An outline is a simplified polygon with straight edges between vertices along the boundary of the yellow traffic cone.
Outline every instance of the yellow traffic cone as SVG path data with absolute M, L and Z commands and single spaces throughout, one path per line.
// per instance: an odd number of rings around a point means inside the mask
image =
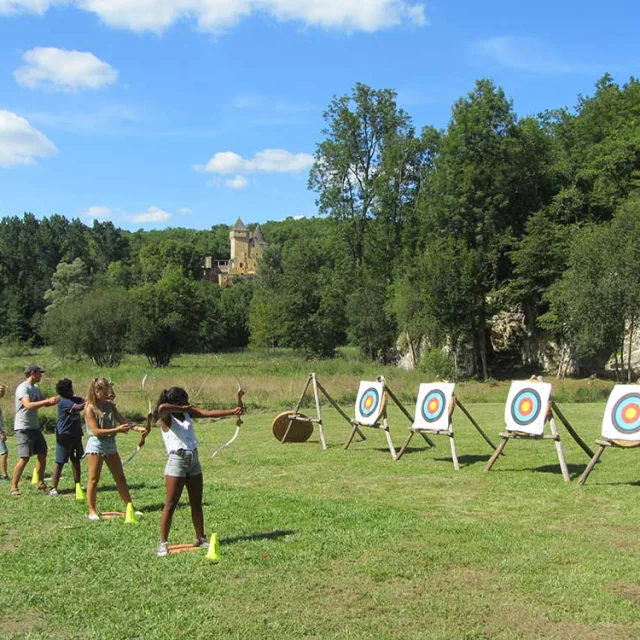
M 75 499 L 78 501 L 84 501 L 86 498 L 85 494 L 80 483 L 76 483 L 75 488 Z
M 126 508 L 125 520 L 125 524 L 137 524 L 137 519 L 135 515 L 133 504 L 129 501 Z
M 38 471 L 35 467 L 32 475 L 31 484 L 34 485 L 38 485 L 39 483 L 39 476 Z
M 218 535 L 217 533 L 213 533 L 211 537 L 209 548 L 207 554 L 207 559 L 213 562 L 219 562 L 220 558 L 220 553 Z

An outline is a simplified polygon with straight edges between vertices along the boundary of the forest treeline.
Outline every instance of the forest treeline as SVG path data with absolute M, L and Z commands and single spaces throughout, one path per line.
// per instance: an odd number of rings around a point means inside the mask
M 198 277 L 205 254 L 219 260 L 229 258 L 229 228 L 219 224 L 206 231 L 178 229 L 131 233 L 97 220 L 91 227 L 58 215 L 40 220 L 29 214 L 0 220 L 0 338 L 5 344 L 52 343 L 62 356 L 91 358 L 97 363 L 114 366 L 126 352 L 142 353 L 156 366 L 166 365 L 179 351 L 204 352 L 248 346 L 295 348 L 311 356 L 331 356 L 339 345 L 351 343 L 372 359 L 387 360 L 401 347 L 427 370 L 443 375 L 472 374 L 487 378 L 498 363 L 555 367 L 579 373 L 600 370 L 612 357 L 618 369 L 628 369 L 634 330 L 640 319 L 640 83 L 634 77 L 622 86 L 605 74 L 590 97 L 578 96 L 577 105 L 519 119 L 503 90 L 487 79 L 478 80 L 472 91 L 454 103 L 446 130 L 427 126 L 418 130 L 409 114 L 397 106 L 394 91 L 357 84 L 350 94 L 333 98 L 324 115 L 325 125 L 309 178 L 322 217 L 266 223 L 261 227 L 268 245 L 261 260 L 259 277 L 223 289 Z

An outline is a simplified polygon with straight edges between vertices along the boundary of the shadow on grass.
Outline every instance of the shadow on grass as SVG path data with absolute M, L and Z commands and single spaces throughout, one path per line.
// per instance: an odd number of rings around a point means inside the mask
M 552 464 L 531 468 L 524 469 L 521 471 L 531 471 L 545 473 L 561 474 L 560 465 L 558 464 Z M 569 464 L 568 462 L 567 467 L 571 478 L 575 478 L 583 474 L 587 464 Z
M 486 463 L 490 458 L 492 454 L 484 454 L 480 455 L 470 454 L 463 455 L 458 455 L 458 460 L 461 466 L 467 467 L 479 463 Z M 451 457 L 444 457 L 440 458 L 434 458 L 435 461 L 444 461 L 449 462 L 453 465 L 453 461 Z
M 620 482 L 599 482 L 597 481 L 593 482 L 589 482 L 589 484 L 594 484 L 601 485 L 606 486 L 604 485 L 609 485 L 613 486 L 618 485 L 635 486 L 640 487 L 640 480 L 636 481 Z
M 157 484 L 151 485 L 144 483 L 138 483 L 136 484 L 129 484 L 127 485 L 130 491 L 140 489 L 155 489 L 164 488 L 164 484 Z M 98 492 L 116 492 L 117 488 L 115 484 L 110 484 L 106 485 L 98 484 Z
M 271 540 L 288 536 L 297 533 L 293 530 L 275 530 L 277 531 L 266 532 L 226 538 L 221 538 L 220 543 L 225 545 L 248 541 Z

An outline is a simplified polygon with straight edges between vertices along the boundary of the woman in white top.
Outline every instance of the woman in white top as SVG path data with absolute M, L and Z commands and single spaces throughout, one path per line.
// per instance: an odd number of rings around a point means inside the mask
M 219 418 L 241 414 L 242 410 L 239 406 L 231 410 L 205 410 L 190 406 L 187 392 L 179 387 L 172 387 L 161 392 L 152 420 L 153 424 L 160 418 L 162 435 L 169 457 L 165 469 L 165 479 L 166 497 L 161 519 L 161 539 L 156 553 L 160 558 L 168 554 L 168 538 L 174 513 L 185 485 L 189 496 L 192 520 L 196 535 L 196 546 L 209 547 L 204 530 L 204 522 L 202 506 L 203 482 L 202 469 L 199 461 L 197 448 L 198 444 L 193 428 L 192 418 Z

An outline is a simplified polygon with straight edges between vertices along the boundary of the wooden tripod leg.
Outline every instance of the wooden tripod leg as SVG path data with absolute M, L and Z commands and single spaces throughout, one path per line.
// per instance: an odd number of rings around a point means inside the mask
M 552 415 L 549 421 L 551 432 L 554 437 L 554 441 L 563 477 L 568 484 L 571 480 L 569 473 L 563 448 L 553 416 Z
M 460 467 L 456 452 L 455 442 L 453 432 L 449 436 L 450 440 L 450 444 L 451 452 L 454 468 L 454 470 L 459 471 Z
M 309 385 L 314 374 L 310 374 L 307 380 L 304 388 L 302 393 L 299 398 L 297 403 L 294 409 L 294 414 L 298 414 L 303 401 L 307 391 Z M 290 420 L 281 441 L 284 445 L 294 420 Z
M 354 437 L 356 432 L 359 431 L 358 426 L 355 422 L 349 436 L 344 445 L 344 449 L 347 450 L 351 443 Z
M 320 407 L 319 396 L 316 377 L 312 373 L 311 378 L 313 382 L 313 390 L 316 408 L 317 416 L 317 421 L 318 425 L 321 444 L 323 451 L 327 450 L 326 440 L 325 439 L 322 419 Z
M 401 458 L 405 451 L 415 432 L 411 430 L 405 441 L 401 447 L 397 455 L 397 459 L 399 460 Z
M 328 393 L 326 390 L 314 375 L 315 382 L 317 386 L 320 391 L 326 398 L 330 403 L 338 412 L 349 424 L 353 424 L 353 422 L 339 406 Z M 366 440 L 365 436 L 359 428 L 358 425 L 355 425 L 357 434 L 358 433 L 362 440 Z
M 387 441 L 391 456 L 394 461 L 398 459 L 397 453 L 393 444 L 390 432 L 386 420 L 386 416 L 384 421 L 385 429 L 384 429 Z
M 488 473 L 491 469 L 497 458 L 501 455 L 503 451 L 506 446 L 507 442 L 510 438 L 503 436 L 500 443 L 488 461 L 485 467 L 484 471 Z
M 598 449 L 589 463 L 579 480 L 577 485 L 584 485 L 588 477 L 599 460 L 602 454 L 606 447 L 605 445 L 600 445 Z
M 429 446 L 431 448 L 435 448 L 436 446 L 435 442 L 424 433 L 421 431 L 418 432 L 425 441 Z

